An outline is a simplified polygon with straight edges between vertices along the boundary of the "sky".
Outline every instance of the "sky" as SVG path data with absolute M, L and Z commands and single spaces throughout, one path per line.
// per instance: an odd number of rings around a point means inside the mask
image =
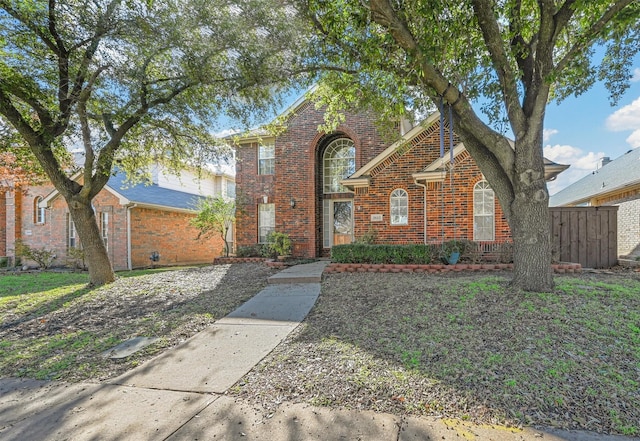
M 551 103 L 547 106 L 545 122 L 544 156 L 553 161 L 570 165 L 569 169 L 559 175 L 556 180 L 548 183 L 549 193 L 553 194 L 597 169 L 601 158 L 608 157 L 613 160 L 634 148 L 640 148 L 640 57 L 636 57 L 631 86 L 615 107 L 610 104 L 607 91 L 603 84 L 599 83 L 583 95 L 566 99 L 559 104 Z

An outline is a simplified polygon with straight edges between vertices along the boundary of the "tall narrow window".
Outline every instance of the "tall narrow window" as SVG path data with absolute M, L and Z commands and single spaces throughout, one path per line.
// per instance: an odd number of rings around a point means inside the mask
M 69 249 L 74 248 L 78 248 L 79 243 L 78 245 L 76 230 L 74 222 L 72 219 L 70 214 L 67 214 L 68 220 L 68 247 Z
M 355 147 L 352 140 L 345 138 L 341 138 L 331 142 L 324 152 L 323 161 L 324 184 L 323 189 L 323 193 L 345 193 L 349 191 L 339 183 L 340 181 L 352 175 L 355 171 Z
M 487 181 L 480 181 L 475 185 L 473 194 L 474 220 L 474 240 L 479 241 L 491 241 L 495 240 L 495 200 L 494 193 Z
M 266 243 L 268 234 L 275 231 L 275 204 L 271 203 L 272 204 L 258 204 L 258 243 Z
M 406 191 L 402 189 L 396 189 L 391 193 L 390 200 L 390 217 L 392 225 L 408 225 L 408 195 Z
M 258 175 L 270 175 L 274 174 L 275 164 L 275 144 L 267 144 L 263 145 L 258 145 Z
M 107 250 L 108 250 L 108 242 L 109 220 L 109 213 L 107 212 L 102 212 L 100 213 L 101 223 L 101 234 L 104 245 Z
M 34 223 L 39 224 L 44 224 L 46 219 L 46 215 L 45 208 L 39 206 L 40 202 L 42 202 L 43 198 L 41 197 L 36 197 L 34 201 Z

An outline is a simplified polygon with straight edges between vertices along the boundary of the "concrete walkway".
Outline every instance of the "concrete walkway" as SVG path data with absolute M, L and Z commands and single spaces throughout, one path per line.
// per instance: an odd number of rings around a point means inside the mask
M 0 379 L 0 440 L 237 440 L 292 441 L 315 440 L 375 440 L 388 441 L 425 440 L 483 440 L 622 441 L 630 438 L 604 436 L 583 432 L 555 432 L 480 426 L 458 421 L 433 418 L 406 418 L 371 412 L 333 410 L 302 405 L 281 405 L 274 414 L 223 394 L 280 343 L 307 315 L 320 293 L 320 280 L 326 261 L 290 267 L 271 277 L 266 288 L 235 311 L 185 342 L 119 377 L 101 384 L 66 384 L 17 379 Z

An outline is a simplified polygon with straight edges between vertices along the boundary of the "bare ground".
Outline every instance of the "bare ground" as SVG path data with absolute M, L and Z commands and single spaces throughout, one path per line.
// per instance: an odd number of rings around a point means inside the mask
M 325 275 L 319 300 L 304 323 L 228 393 L 273 410 L 282 402 L 301 402 L 324 406 L 375 410 L 399 414 L 450 416 L 479 422 L 518 425 L 541 425 L 634 435 L 640 430 L 640 274 L 626 271 L 558 277 L 555 293 L 526 293 L 509 288 L 509 273 L 436 275 L 351 273 Z M 69 381 L 101 381 L 118 375 L 181 342 L 223 317 L 261 290 L 273 270 L 261 264 L 240 264 L 188 269 L 121 279 L 106 287 L 72 295 L 64 305 L 37 317 L 6 311 L 0 326 L 0 351 L 11 356 L 0 362 L 0 375 L 48 378 Z M 118 342 L 139 335 L 160 336 L 160 342 L 122 361 L 104 359 L 99 353 Z M 45 343 L 48 349 L 40 352 L 32 348 Z

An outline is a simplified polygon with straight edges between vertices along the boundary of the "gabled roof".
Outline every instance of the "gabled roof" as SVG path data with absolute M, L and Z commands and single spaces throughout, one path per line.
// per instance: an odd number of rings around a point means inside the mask
M 372 171 L 382 164 L 404 146 L 428 130 L 433 130 L 439 119 L 440 115 L 439 111 L 432 114 L 369 162 L 359 169 L 353 174 L 347 178 L 341 181 L 341 184 L 353 189 L 359 187 L 367 187 L 369 184 L 369 176 Z M 447 169 L 446 165 L 449 163 L 451 154 L 450 149 L 446 149 L 443 157 L 437 159 L 428 165 L 421 171 L 412 175 L 416 182 L 434 182 L 443 181 L 446 175 Z M 548 181 L 554 180 L 558 174 L 567 169 L 569 165 L 558 164 L 544 157 L 545 179 Z M 453 153 L 454 160 L 467 151 L 463 143 L 459 143 L 454 146 Z
M 134 204 L 140 207 L 174 211 L 185 211 L 192 212 L 196 211 L 197 204 L 199 200 L 204 199 L 204 197 L 185 192 L 159 187 L 157 184 L 147 185 L 141 183 L 133 185 L 126 183 L 126 175 L 121 171 L 116 171 L 116 174 L 110 178 L 104 190 L 108 191 L 118 197 L 121 205 L 127 205 Z M 59 196 L 59 192 L 56 189 L 40 202 L 40 206 L 45 207 L 49 205 L 50 201 Z
M 640 148 L 628 151 L 627 153 L 606 164 L 599 169 L 591 173 L 550 197 L 550 206 L 559 206 L 578 205 L 587 203 L 593 198 L 621 192 L 628 187 L 635 186 L 640 186 Z

